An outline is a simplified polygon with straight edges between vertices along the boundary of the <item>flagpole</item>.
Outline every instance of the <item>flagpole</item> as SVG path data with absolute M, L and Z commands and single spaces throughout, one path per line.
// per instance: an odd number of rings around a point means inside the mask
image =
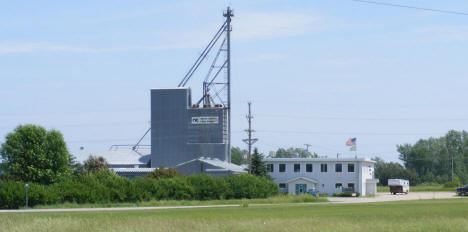
M 350 151 L 355 151 L 355 158 L 357 158 L 357 138 L 356 137 L 348 139 L 347 143 L 346 141 L 346 146 L 351 146 L 350 149 Z
M 357 160 L 357 139 L 356 137 L 355 146 L 355 157 Z
M 356 142 L 355 149 L 355 157 L 357 160 L 357 144 Z

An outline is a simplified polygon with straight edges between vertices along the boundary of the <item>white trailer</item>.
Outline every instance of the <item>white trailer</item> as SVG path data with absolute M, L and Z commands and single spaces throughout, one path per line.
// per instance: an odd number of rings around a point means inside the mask
M 390 191 L 391 194 L 402 193 L 408 194 L 409 192 L 409 180 L 399 179 L 388 179 L 388 184 Z

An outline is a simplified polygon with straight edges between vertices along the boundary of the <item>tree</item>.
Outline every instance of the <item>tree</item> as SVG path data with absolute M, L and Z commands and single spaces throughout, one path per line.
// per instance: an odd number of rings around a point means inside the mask
M 450 130 L 445 136 L 438 138 L 421 139 L 414 144 L 405 144 L 397 146 L 397 149 L 400 154 L 400 160 L 402 160 L 405 168 L 411 171 L 414 171 L 421 182 L 436 182 L 441 184 L 452 180 L 452 158 L 453 160 L 453 178 L 458 177 L 462 183 L 468 183 L 468 133 L 465 131 L 458 131 Z
M 256 176 L 266 176 L 267 174 L 267 168 L 265 163 L 263 160 L 263 155 L 259 153 L 257 148 L 255 148 L 252 156 L 251 173 L 252 174 Z
M 275 157 L 278 158 L 317 158 L 318 156 L 318 154 L 314 153 L 313 154 L 310 152 L 302 148 L 293 148 L 291 147 L 287 149 L 281 148 L 279 148 L 275 153 Z
M 73 171 L 73 174 L 76 175 L 85 173 L 84 166 L 80 163 L 76 161 L 76 157 L 70 154 L 69 163 L 69 169 L 70 167 Z
M 3 173 L 4 174 L 5 165 L 2 160 L 1 162 L 0 160 L 0 177 L 2 178 L 4 177 Z
M 61 133 L 56 130 L 47 130 L 42 127 L 28 124 L 19 126 L 12 132 L 6 135 L 6 139 L 1 148 L 0 153 L 4 161 L 4 171 L 6 176 L 11 179 L 28 182 L 34 182 L 44 184 L 50 184 L 58 181 L 71 175 L 72 171 L 68 166 L 70 157 L 66 144 Z
M 378 157 L 376 157 L 372 160 L 376 161 L 375 170 L 375 175 L 378 180 L 379 178 L 379 183 L 383 185 L 387 185 L 388 183 L 388 179 L 407 179 L 409 180 L 411 185 L 415 185 L 419 183 L 419 180 L 415 172 L 410 170 L 405 169 L 401 164 L 393 162 L 386 162 L 382 159 Z
M 147 175 L 148 178 L 161 179 L 178 177 L 183 176 L 178 171 L 172 168 L 166 168 L 162 166 L 158 166 L 160 167 L 151 172 Z
M 231 162 L 238 165 L 245 164 L 246 162 L 246 161 L 243 156 L 247 152 L 244 150 L 242 150 L 238 147 L 232 147 L 231 152 Z
M 95 173 L 101 170 L 102 169 L 109 169 L 109 165 L 104 157 L 100 156 L 99 157 L 91 155 L 90 155 L 87 160 L 84 161 L 84 165 L 83 165 L 85 172 L 90 172 Z

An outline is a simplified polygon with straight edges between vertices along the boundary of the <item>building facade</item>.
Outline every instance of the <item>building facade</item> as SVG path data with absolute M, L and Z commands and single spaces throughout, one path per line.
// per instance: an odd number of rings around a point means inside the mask
M 182 174 L 185 175 L 202 174 L 202 173 L 220 177 L 221 176 L 226 176 L 236 174 L 242 174 L 247 173 L 246 169 L 238 165 L 224 161 L 215 158 L 205 157 L 201 157 L 196 159 L 192 160 L 176 165 L 174 168 Z
M 226 122 L 226 109 L 218 105 L 214 106 L 208 105 L 202 106 L 192 105 L 191 93 L 189 88 L 176 88 L 172 89 L 151 89 L 151 167 L 160 167 L 158 166 L 171 167 L 201 157 L 209 157 L 229 162 L 228 152 Z
M 330 195 L 342 192 L 344 188 L 353 188 L 354 192 L 358 192 L 363 196 L 376 194 L 376 185 L 378 181 L 374 177 L 375 162 L 369 159 L 361 158 L 348 158 L 336 159 L 314 158 L 266 158 L 265 161 L 270 175 L 278 185 L 281 191 L 285 193 L 296 194 L 304 193 L 311 189 L 317 190 L 321 193 Z

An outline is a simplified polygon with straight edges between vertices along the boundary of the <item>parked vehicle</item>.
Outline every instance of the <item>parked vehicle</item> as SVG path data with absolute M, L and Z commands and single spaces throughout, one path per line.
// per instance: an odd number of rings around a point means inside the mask
M 306 192 L 309 194 L 310 194 L 315 197 L 319 197 L 319 191 L 315 189 L 310 189 Z
M 399 179 L 388 179 L 388 184 L 390 191 L 391 194 L 403 193 L 408 194 L 409 192 L 409 180 Z
M 462 196 L 468 196 L 468 184 L 462 187 L 457 188 L 456 191 L 457 195 Z

